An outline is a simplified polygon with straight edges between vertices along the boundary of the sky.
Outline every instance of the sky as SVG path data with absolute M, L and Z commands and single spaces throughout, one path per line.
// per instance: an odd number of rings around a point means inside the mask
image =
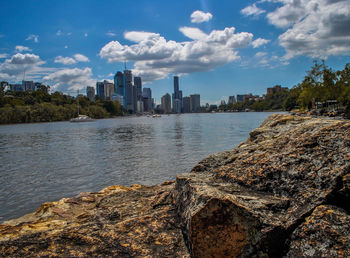
M 179 0 L 175 1 L 163 0 L 136 0 L 132 1 L 102 0 L 1 0 L 0 7 L 2 14 L 0 28 L 0 79 L 15 83 L 24 79 L 42 82 L 51 86 L 51 91 L 59 91 L 75 96 L 77 91 L 85 92 L 86 86 L 95 86 L 97 81 L 112 80 L 115 73 L 124 70 L 124 64 L 133 71 L 133 75 L 141 76 L 144 87 L 150 87 L 157 104 L 165 93 L 173 93 L 173 76 L 180 75 L 180 88 L 185 96 L 192 94 L 201 94 L 201 104 L 209 103 L 213 104 L 232 95 L 251 93 L 261 95 L 266 93 L 266 88 L 278 85 L 290 88 L 299 83 L 313 64 L 313 60 L 326 60 L 326 64 L 335 70 L 342 69 L 350 60 L 350 0 Z

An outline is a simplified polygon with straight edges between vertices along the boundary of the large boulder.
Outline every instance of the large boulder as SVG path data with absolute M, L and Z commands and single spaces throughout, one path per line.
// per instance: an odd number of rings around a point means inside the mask
M 301 227 L 317 208 L 325 204 L 336 205 L 345 215 L 349 210 L 350 140 L 350 121 L 345 121 L 284 115 L 272 115 L 260 127 L 250 133 L 249 139 L 232 150 L 213 155 L 198 163 L 189 174 L 179 175 L 176 182 L 176 205 L 186 243 L 191 253 L 196 257 L 215 256 L 283 256 L 297 253 L 307 256 L 312 253 L 307 250 L 303 254 L 302 245 L 297 245 L 301 250 L 288 253 L 289 247 L 296 249 L 292 234 Z M 344 230 L 338 234 L 349 234 L 349 220 L 344 218 Z M 350 246 L 342 245 L 340 250 L 349 255 Z M 315 253 L 320 256 L 321 252 L 316 250 L 319 245 L 315 245 Z M 317 240 L 323 242 L 321 237 Z

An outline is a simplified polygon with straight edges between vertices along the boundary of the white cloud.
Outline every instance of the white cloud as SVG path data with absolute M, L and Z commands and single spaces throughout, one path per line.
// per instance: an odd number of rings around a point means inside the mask
M 89 62 L 89 61 L 88 57 L 85 56 L 81 54 L 75 54 L 74 57 L 76 61 L 81 62 Z
M 86 86 L 95 84 L 95 80 L 92 79 L 92 69 L 87 67 L 83 69 L 74 68 L 72 69 L 62 69 L 48 75 L 43 78 L 45 82 L 53 84 L 52 88 L 55 90 L 59 90 L 64 92 L 68 90 L 68 91 L 75 90 L 81 90 L 86 88 Z
M 266 39 L 260 38 L 257 39 L 252 42 L 253 48 L 257 48 L 261 46 L 270 42 L 271 41 Z
M 144 82 L 150 82 L 167 77 L 170 74 L 185 74 L 210 70 L 216 67 L 239 59 L 238 53 L 236 49 L 249 46 L 252 42 L 253 34 L 245 32 L 235 33 L 235 28 L 226 28 L 223 30 L 214 30 L 209 35 L 195 28 L 182 27 L 180 30 L 184 35 L 192 39 L 192 41 L 181 42 L 177 42 L 170 40 L 168 41 L 163 37 L 156 33 L 144 32 L 131 32 L 125 33 L 125 37 L 137 43 L 130 45 L 122 45 L 117 41 L 111 41 L 102 48 L 99 53 L 100 57 L 106 59 L 110 62 L 134 61 L 134 74 L 142 76 Z
M 15 80 L 19 75 L 23 76 L 24 70 L 27 76 L 31 76 L 31 74 L 40 72 L 41 71 L 46 70 L 41 67 L 40 66 L 45 63 L 44 61 L 40 60 L 40 57 L 34 54 L 29 54 L 27 53 L 25 54 L 18 53 L 14 55 L 9 59 L 7 59 L 2 63 L 0 63 L 0 69 L 1 79 L 8 80 Z
M 0 53 L 0 59 L 3 59 L 8 57 L 8 54 L 4 53 Z
M 140 42 L 148 38 L 153 37 L 157 37 L 160 35 L 158 34 L 149 32 L 141 31 L 132 31 L 128 32 L 125 32 L 124 34 L 124 38 L 130 41 L 135 42 Z
M 256 4 L 255 4 L 248 6 L 241 10 L 241 14 L 245 15 L 246 16 L 257 16 L 261 14 L 266 12 L 266 11 L 257 7 Z
M 54 61 L 56 63 L 60 63 L 66 65 L 70 65 L 74 64 L 78 62 L 89 62 L 89 58 L 81 54 L 75 54 L 73 57 L 75 58 L 67 57 L 57 56 Z
M 66 45 L 63 47 L 66 49 L 69 47 Z
M 315 58 L 326 58 L 332 55 L 343 55 L 350 54 L 350 7 L 349 0 L 280 0 L 282 5 L 266 15 L 270 23 L 278 27 L 287 29 L 284 33 L 279 36 L 280 45 L 284 47 L 287 53 L 284 58 L 288 59 L 298 55 L 306 55 Z
M 212 19 L 213 15 L 210 13 L 209 12 L 205 13 L 203 11 L 197 10 L 198 11 L 194 11 L 191 15 L 191 22 L 194 23 L 200 23 L 207 22 Z
M 197 28 L 189 27 L 183 27 L 179 28 L 180 31 L 181 32 L 187 37 L 194 40 L 198 40 L 206 38 L 208 36 L 204 32 Z
M 106 33 L 106 35 L 111 37 L 115 37 L 117 34 L 110 31 Z
M 36 43 L 37 43 L 40 41 L 38 40 L 39 36 L 37 35 L 32 34 L 28 36 L 25 40 L 32 40 Z
M 77 63 L 76 62 L 76 60 L 72 59 L 74 58 L 68 57 L 57 56 L 54 61 L 56 63 L 60 63 L 65 65 L 69 65 Z
M 84 33 L 84 37 L 88 37 L 88 33 Z
M 58 30 L 56 33 L 57 36 L 61 36 L 63 34 L 61 30 Z
M 32 51 L 33 50 L 28 47 L 19 45 L 15 47 L 15 50 L 18 52 Z

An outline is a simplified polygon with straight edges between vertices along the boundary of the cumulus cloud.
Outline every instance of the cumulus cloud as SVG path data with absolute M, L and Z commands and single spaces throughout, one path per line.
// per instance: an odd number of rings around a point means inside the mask
M 279 6 L 275 9 L 266 15 L 269 23 L 286 31 L 279 36 L 279 44 L 285 48 L 286 52 L 285 58 L 286 60 L 299 55 L 306 55 L 315 58 L 326 58 L 332 55 L 346 55 L 350 53 L 350 7 L 349 0 L 264 0 L 259 3 L 268 2 L 278 2 Z
M 85 56 L 81 54 L 75 54 L 74 57 L 76 61 L 81 62 L 89 62 L 89 61 L 88 57 Z
M 270 42 L 271 41 L 266 39 L 260 38 L 257 39 L 252 42 L 253 48 L 257 48 L 261 46 Z
M 241 14 L 245 15 L 246 16 L 257 16 L 266 12 L 266 11 L 257 7 L 256 4 L 254 4 L 249 6 L 248 6 L 241 10 Z
M 43 80 L 48 83 L 53 84 L 52 88 L 55 90 L 67 91 L 76 90 L 81 90 L 86 88 L 86 86 L 95 84 L 95 82 L 92 78 L 92 72 L 91 68 L 87 67 L 83 69 L 74 68 L 72 69 L 65 69 L 59 70 L 44 77 Z
M 19 45 L 15 47 L 15 50 L 18 52 L 32 51 L 33 50 L 28 47 Z
M 148 38 L 153 37 L 157 37 L 160 35 L 155 33 L 150 32 L 140 31 L 131 31 L 129 32 L 125 32 L 124 34 L 124 38 L 130 41 L 135 42 L 140 42 Z
M 60 63 L 66 65 L 71 65 L 76 63 L 76 60 L 72 59 L 74 58 L 68 57 L 57 56 L 54 61 L 56 63 Z
M 40 41 L 38 40 L 39 36 L 37 35 L 31 34 L 24 40 L 32 40 L 36 43 L 37 43 Z
M 187 37 L 194 40 L 198 40 L 206 38 L 208 36 L 204 32 L 197 28 L 189 27 L 181 27 L 179 30 Z
M 89 58 L 81 54 L 75 54 L 73 57 L 75 58 L 69 57 L 67 57 L 57 56 L 54 61 L 56 63 L 60 63 L 65 65 L 69 65 L 76 64 L 78 62 L 89 62 Z
M 200 23 L 207 22 L 212 19 L 213 15 L 209 12 L 205 13 L 203 11 L 197 10 L 198 11 L 194 11 L 191 15 L 191 22 L 194 23 Z
M 237 49 L 249 46 L 252 42 L 253 34 L 245 32 L 235 33 L 235 28 L 233 27 L 222 30 L 213 30 L 209 35 L 196 28 L 183 27 L 179 29 L 185 36 L 190 38 L 192 41 L 180 42 L 176 42 L 171 40 L 167 40 L 159 34 L 147 32 L 128 32 L 123 35 L 136 44 L 129 45 L 123 45 L 116 41 L 111 41 L 102 48 L 99 53 L 100 57 L 106 59 L 110 62 L 134 61 L 134 74 L 142 77 L 144 82 L 150 82 L 167 77 L 170 74 L 186 74 L 190 73 L 210 70 L 216 67 L 239 59 L 238 53 Z
M 17 76 L 22 75 L 23 75 L 24 71 L 29 75 L 35 72 L 39 72 L 41 67 L 40 66 L 45 63 L 45 62 L 40 59 L 40 57 L 34 54 L 30 54 L 26 53 L 26 54 L 17 53 L 10 58 L 5 60 L 3 63 L 0 63 L 0 69 L 1 79 L 8 80 L 12 80 L 16 79 Z

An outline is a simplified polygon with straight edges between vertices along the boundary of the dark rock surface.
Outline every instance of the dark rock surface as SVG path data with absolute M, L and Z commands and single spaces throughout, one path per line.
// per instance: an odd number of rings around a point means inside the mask
M 250 138 L 232 150 L 213 155 L 198 163 L 189 174 L 178 175 L 176 182 L 149 187 L 136 185 L 131 187 L 112 186 L 100 192 L 82 194 L 75 198 L 65 199 L 52 203 L 46 203 L 36 212 L 0 225 L 0 256 L 128 256 L 171 257 L 269 257 L 350 257 L 350 122 L 346 120 L 325 119 L 285 115 L 272 115 L 260 127 L 250 133 Z

